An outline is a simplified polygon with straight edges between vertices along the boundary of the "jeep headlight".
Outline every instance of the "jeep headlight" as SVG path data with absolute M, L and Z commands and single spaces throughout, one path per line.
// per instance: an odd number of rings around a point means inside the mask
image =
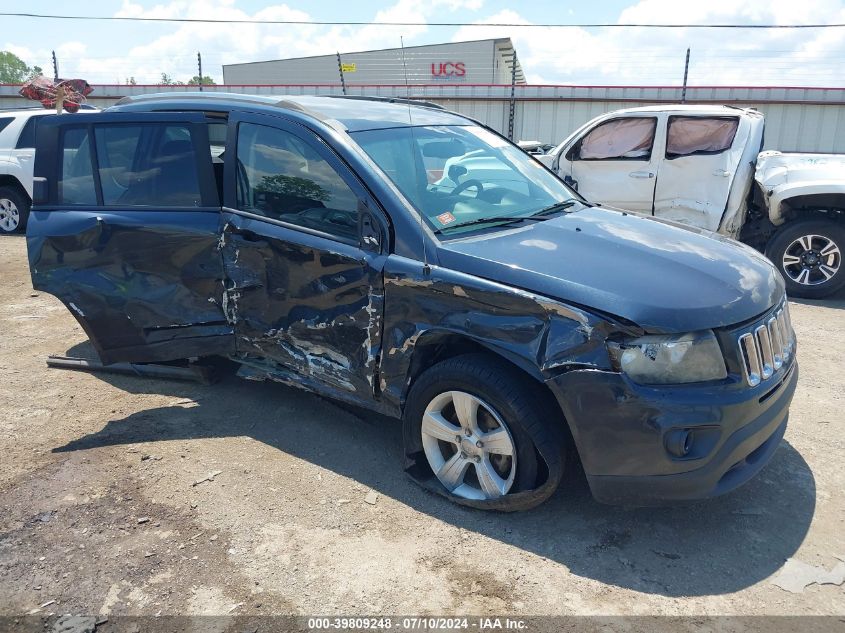
M 635 382 L 646 384 L 675 384 L 708 381 L 722 379 L 727 376 L 725 361 L 713 331 L 705 331 L 678 335 L 652 335 L 621 341 L 608 341 L 608 348 L 614 368 L 625 373 Z

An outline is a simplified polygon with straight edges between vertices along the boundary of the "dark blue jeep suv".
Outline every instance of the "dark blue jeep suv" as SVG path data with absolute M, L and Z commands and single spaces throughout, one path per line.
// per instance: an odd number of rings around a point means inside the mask
M 774 453 L 783 435 L 798 373 L 783 280 L 763 255 L 730 239 L 587 202 L 521 149 L 480 123 L 429 104 L 362 98 L 318 97 L 265 98 L 240 95 L 189 93 L 128 98 L 98 115 L 52 117 L 37 129 L 36 200 L 27 235 L 33 286 L 60 298 L 85 329 L 103 362 L 158 362 L 209 356 L 233 358 L 244 376 L 289 384 L 403 419 L 405 467 L 419 482 L 465 505 L 504 510 L 526 509 L 547 499 L 562 481 L 565 461 L 578 453 L 594 496 L 600 501 L 640 505 L 710 497 L 730 491 L 756 474 Z

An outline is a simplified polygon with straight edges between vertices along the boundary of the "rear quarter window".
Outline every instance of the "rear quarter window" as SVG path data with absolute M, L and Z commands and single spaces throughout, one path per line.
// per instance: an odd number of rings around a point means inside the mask
M 24 125 L 15 147 L 18 149 L 29 149 L 35 147 L 35 133 L 37 122 L 40 116 L 30 116 Z
M 79 205 L 97 205 L 97 200 L 89 135 L 87 128 L 69 128 L 64 130 L 61 141 L 61 161 L 62 167 L 61 176 L 58 183 L 58 199 L 62 204 Z

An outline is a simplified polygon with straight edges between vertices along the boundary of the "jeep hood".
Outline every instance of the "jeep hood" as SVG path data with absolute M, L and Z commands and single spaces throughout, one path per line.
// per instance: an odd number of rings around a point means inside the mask
M 771 263 L 757 251 L 717 234 L 604 207 L 592 207 L 540 222 L 528 221 L 520 225 L 442 242 L 438 251 L 440 265 L 630 320 L 650 332 L 686 332 L 733 325 L 758 316 L 784 297 L 784 282 Z

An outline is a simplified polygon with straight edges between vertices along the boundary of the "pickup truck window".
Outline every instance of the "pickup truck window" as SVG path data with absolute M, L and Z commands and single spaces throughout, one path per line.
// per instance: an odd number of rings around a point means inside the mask
M 649 160 L 652 152 L 657 122 L 656 118 L 650 117 L 629 117 L 615 119 L 601 123 L 581 139 L 578 150 L 573 158 L 580 160 Z
M 321 232 L 346 240 L 355 240 L 358 230 L 358 197 L 333 168 L 314 148 L 297 136 L 281 129 L 250 123 L 240 123 L 238 130 L 237 152 L 238 166 L 238 205 L 239 209 Z
M 1 131 L 7 127 L 14 119 L 15 118 L 0 118 L 0 131 Z
M 713 117 L 674 116 L 669 117 L 666 152 L 666 158 L 674 158 L 696 154 L 717 154 L 727 150 L 731 147 L 738 128 L 739 119 L 735 117 Z

